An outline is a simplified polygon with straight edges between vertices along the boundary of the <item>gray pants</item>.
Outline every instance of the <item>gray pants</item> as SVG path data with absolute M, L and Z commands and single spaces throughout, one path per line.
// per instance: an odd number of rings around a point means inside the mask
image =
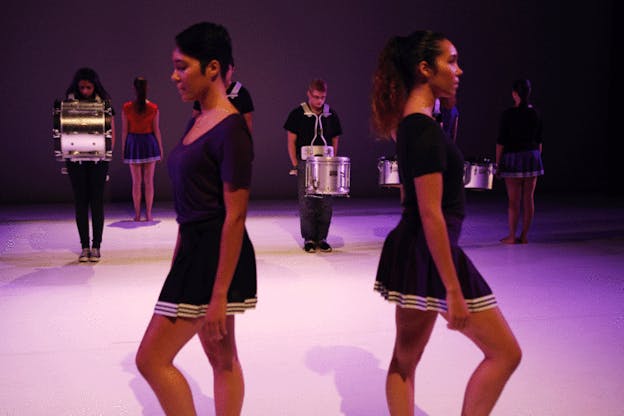
M 305 189 L 305 161 L 300 161 L 298 165 L 297 179 L 298 181 L 298 196 L 301 234 L 304 240 L 311 240 L 317 242 L 327 239 L 332 216 L 332 203 L 333 201 L 331 196 L 306 196 Z

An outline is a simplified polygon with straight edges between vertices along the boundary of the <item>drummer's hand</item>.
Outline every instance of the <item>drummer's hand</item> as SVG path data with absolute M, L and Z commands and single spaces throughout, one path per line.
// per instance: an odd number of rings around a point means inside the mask
M 294 167 L 293 168 L 289 170 L 289 175 L 292 176 L 297 176 L 298 172 L 297 173 L 297 168 L 296 166 Z

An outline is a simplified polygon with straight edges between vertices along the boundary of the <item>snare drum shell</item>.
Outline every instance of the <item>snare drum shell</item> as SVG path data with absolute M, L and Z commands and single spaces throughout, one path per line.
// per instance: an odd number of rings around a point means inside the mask
M 308 157 L 305 162 L 306 166 L 305 189 L 306 195 L 348 196 L 350 191 L 350 159 L 347 157 L 318 157 Z
M 53 132 L 54 154 L 57 160 L 84 161 L 112 160 L 112 109 L 108 102 L 87 102 L 75 100 L 68 100 L 61 102 L 56 102 L 54 106 L 53 119 Z
M 464 167 L 464 188 L 475 189 L 491 190 L 493 186 L 494 171 L 494 167 L 493 163 L 477 163 L 465 162 Z
M 394 187 L 401 184 L 400 183 L 398 166 L 398 162 L 396 160 L 388 159 L 382 157 L 378 159 L 379 181 L 379 185 L 383 187 L 388 186 Z

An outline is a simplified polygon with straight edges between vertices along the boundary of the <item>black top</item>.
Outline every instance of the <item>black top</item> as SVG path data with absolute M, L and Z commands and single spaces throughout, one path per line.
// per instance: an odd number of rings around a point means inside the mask
M 235 81 L 230 83 L 229 87 L 226 89 L 226 93 L 230 101 L 238 111 L 242 114 L 246 114 L 254 111 L 254 107 L 252 99 L 250 93 L 239 81 Z M 194 101 L 193 109 L 197 111 L 201 111 L 201 107 L 199 101 Z
M 443 176 L 442 210 L 444 215 L 460 218 L 464 218 L 465 197 L 463 179 L 464 159 L 458 147 L 448 139 L 438 123 L 433 119 L 423 114 L 415 113 L 405 117 L 399 124 L 397 132 L 397 157 L 400 177 L 404 192 L 404 218 L 411 218 L 415 217 L 420 220 L 414 183 L 413 179 L 430 173 L 441 172 Z
M 296 156 L 299 161 L 301 157 L 300 150 L 302 146 L 309 146 L 315 136 L 314 145 L 320 146 L 324 144 L 321 138 L 321 132 L 326 141 L 328 146 L 332 146 L 331 139 L 342 134 L 342 130 L 339 118 L 336 112 L 325 104 L 322 114 L 313 115 L 305 112 L 301 104 L 291 111 L 283 127 L 283 128 L 296 135 Z M 317 116 L 320 120 L 321 126 L 317 126 Z
M 251 138 L 243 117 L 239 114 L 231 114 L 188 146 L 181 141 L 169 154 L 168 163 L 169 175 L 172 183 L 174 204 L 179 224 L 216 218 L 225 214 L 223 195 L 223 183 L 227 182 L 236 189 L 250 187 L 252 170 L 253 150 Z M 187 133 L 196 120 L 192 119 L 186 128 Z
M 515 152 L 539 149 L 539 144 L 542 143 L 542 122 L 540 116 L 536 110 L 532 107 L 526 106 L 513 107 L 504 111 L 501 117 L 499 133 L 497 143 L 504 146 L 503 152 Z

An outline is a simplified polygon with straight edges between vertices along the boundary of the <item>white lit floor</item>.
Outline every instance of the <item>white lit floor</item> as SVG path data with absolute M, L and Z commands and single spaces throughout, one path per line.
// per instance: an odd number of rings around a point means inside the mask
M 0 416 L 97 415 L 162 415 L 157 400 L 134 366 L 134 356 L 168 268 L 177 228 L 170 205 L 157 204 L 154 223 L 133 223 L 130 204 L 108 204 L 100 264 L 78 264 L 79 243 L 70 205 L 4 206 L 0 211 Z M 370 416 L 385 415 L 384 378 L 394 339 L 393 308 L 372 290 L 378 258 L 384 237 L 398 220 L 399 210 L 394 197 L 380 200 L 337 199 L 329 241 L 336 250 L 330 254 L 307 254 L 301 250 L 295 201 L 252 201 L 247 226 L 256 250 L 259 278 L 258 308 L 237 317 L 237 339 L 247 385 L 243 414 L 255 416 Z M 519 339 L 524 353 L 523 362 L 507 385 L 493 415 L 587 415 L 624 416 L 624 201 L 588 196 L 537 196 L 537 213 L 529 245 L 508 246 L 497 242 L 506 232 L 505 196 L 476 192 L 469 195 L 468 214 L 461 243 L 494 290 L 502 310 Z M 481 356 L 476 348 L 439 319 L 416 376 L 416 415 L 459 415 L 464 384 Z M 180 353 L 177 363 L 192 387 L 199 415 L 214 415 L 211 370 L 196 338 Z

